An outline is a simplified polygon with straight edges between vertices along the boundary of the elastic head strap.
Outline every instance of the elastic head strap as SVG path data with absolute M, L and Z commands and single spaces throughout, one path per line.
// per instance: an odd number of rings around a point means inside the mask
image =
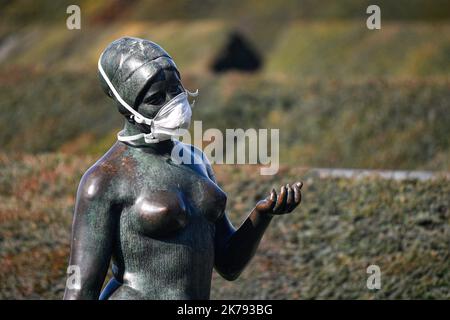
M 133 108 L 125 101 L 121 97 L 109 79 L 101 65 L 101 61 L 103 54 L 102 53 L 98 61 L 98 69 L 103 78 L 112 92 L 115 97 L 119 102 L 123 106 L 130 112 L 131 112 L 133 116 L 135 121 L 140 124 L 144 123 L 148 125 L 153 126 L 154 122 L 153 119 L 147 118 L 142 115 Z M 195 92 L 191 92 L 182 86 L 186 94 L 190 96 L 194 97 L 198 96 L 198 88 Z M 191 106 L 194 107 L 195 99 Z M 159 110 L 161 111 L 164 106 Z
M 98 69 L 103 78 L 112 92 L 115 97 L 119 102 L 122 106 L 124 106 L 127 110 L 133 114 L 134 118 L 137 123 L 144 123 L 150 125 L 152 124 L 153 120 L 145 117 L 131 107 L 127 102 L 123 100 L 109 79 L 101 65 L 101 61 L 103 54 L 104 53 L 102 53 L 98 61 Z
M 135 135 L 127 136 L 123 136 L 123 130 L 119 132 L 118 131 L 117 136 L 118 140 L 124 142 L 129 142 L 137 140 L 144 138 L 145 143 L 157 143 L 160 141 L 157 137 L 156 139 L 152 133 L 147 134 L 141 133 Z

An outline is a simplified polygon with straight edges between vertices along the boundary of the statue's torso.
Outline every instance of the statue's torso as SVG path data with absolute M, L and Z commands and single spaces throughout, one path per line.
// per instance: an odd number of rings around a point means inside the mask
M 115 276 L 124 283 L 110 298 L 115 299 L 208 299 L 214 260 L 215 221 L 223 214 L 226 202 L 226 195 L 207 175 L 204 165 L 181 165 L 173 163 L 169 158 L 145 153 L 139 150 L 121 145 L 110 161 L 105 160 L 115 173 L 110 181 L 120 196 L 120 215 L 118 223 L 113 254 L 113 260 L 118 269 Z

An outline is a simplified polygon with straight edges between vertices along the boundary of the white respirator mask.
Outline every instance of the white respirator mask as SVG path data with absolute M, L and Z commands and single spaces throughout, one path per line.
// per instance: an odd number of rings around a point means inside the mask
M 151 128 L 151 132 L 147 134 L 141 133 L 130 136 L 123 136 L 121 131 L 116 135 L 119 141 L 127 142 L 137 140 L 144 138 L 145 143 L 157 143 L 161 141 L 168 140 L 173 136 L 180 136 L 184 134 L 185 130 L 189 129 L 192 113 L 191 107 L 188 100 L 188 96 L 198 96 L 198 90 L 195 92 L 190 92 L 185 89 L 185 91 L 176 96 L 165 104 L 152 119 L 145 117 L 134 109 L 122 99 L 107 76 L 101 65 L 101 56 L 98 62 L 99 71 L 102 76 L 115 97 L 123 107 L 125 107 L 131 114 L 135 122 L 140 124 L 143 123 L 149 125 Z

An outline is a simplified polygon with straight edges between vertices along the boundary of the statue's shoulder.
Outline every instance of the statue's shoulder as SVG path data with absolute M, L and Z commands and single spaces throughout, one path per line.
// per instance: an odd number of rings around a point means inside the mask
M 184 159 L 188 159 L 192 162 L 190 163 L 200 164 L 203 166 L 207 173 L 209 178 L 215 182 L 216 182 L 215 176 L 210 162 L 209 160 L 203 151 L 199 148 L 194 145 L 188 144 L 181 142 L 178 141 L 177 144 L 178 148 L 182 148 L 183 150 L 189 154 L 189 156 L 187 157 L 181 157 Z
M 181 160 L 190 161 L 197 164 L 203 164 L 206 166 L 210 166 L 210 164 L 209 160 L 206 156 L 202 150 L 194 145 L 188 144 L 178 141 L 176 141 L 175 149 L 176 148 L 178 149 L 172 154 L 179 155 Z
M 111 181 L 120 177 L 121 163 L 123 164 L 124 154 L 124 147 L 116 143 L 115 145 L 90 167 L 82 176 L 78 189 L 78 193 L 79 195 L 89 199 L 99 198 L 103 198 L 108 194 L 113 194 L 114 183 Z

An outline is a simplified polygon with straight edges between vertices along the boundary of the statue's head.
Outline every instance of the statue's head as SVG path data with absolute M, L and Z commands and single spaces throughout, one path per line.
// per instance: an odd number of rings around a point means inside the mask
M 112 42 L 104 51 L 98 63 L 121 98 L 130 106 L 142 115 L 149 118 L 153 118 L 162 106 L 175 97 L 184 91 L 179 72 L 172 58 L 165 50 L 155 43 L 147 40 L 129 37 L 124 37 Z M 117 97 L 113 94 L 104 77 L 100 74 L 99 76 L 102 87 L 105 93 L 110 97 L 117 101 Z M 132 121 L 132 114 L 122 104 L 118 103 L 119 112 Z M 143 123 L 139 128 L 144 132 L 148 132 L 149 128 Z

